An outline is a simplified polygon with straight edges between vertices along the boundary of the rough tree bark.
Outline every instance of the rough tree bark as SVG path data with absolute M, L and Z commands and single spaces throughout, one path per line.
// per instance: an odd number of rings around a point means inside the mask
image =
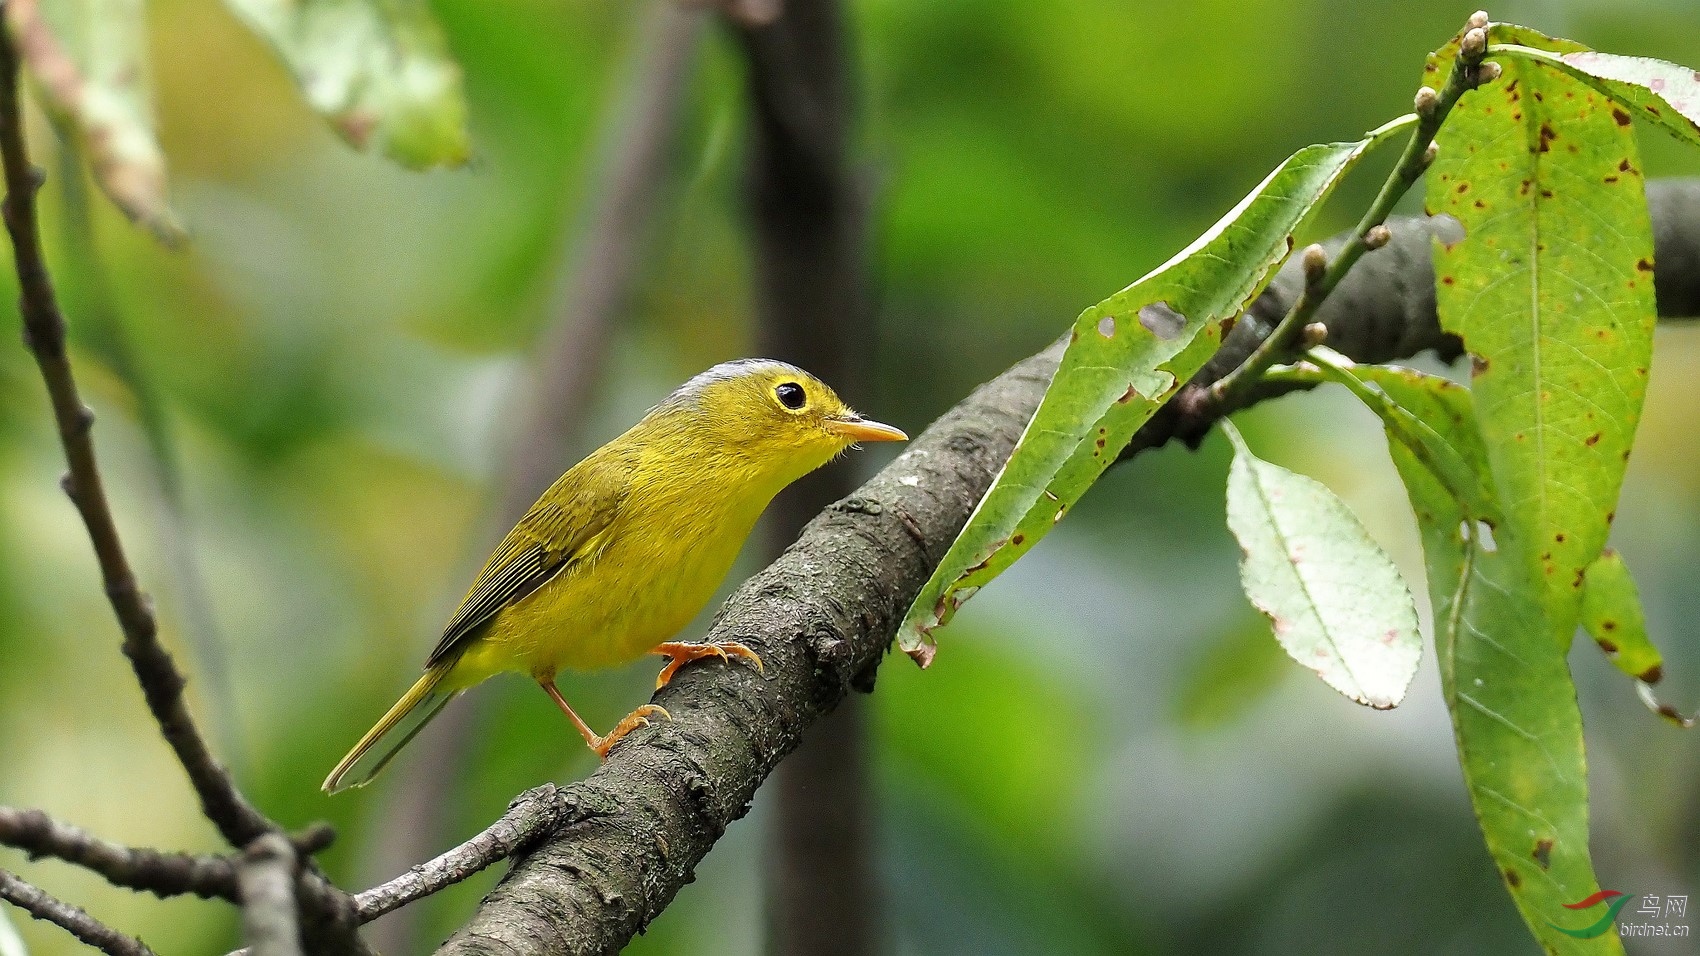
M 849 497 L 825 510 L 775 563 L 745 583 L 722 608 L 709 640 L 741 640 L 763 654 L 768 680 L 741 668 L 689 668 L 656 697 L 676 719 L 639 732 L 591 777 L 551 795 L 561 810 L 553 830 L 525 851 L 463 929 L 441 947 L 440 954 L 500 956 L 616 952 L 670 902 L 729 823 L 745 813 L 758 785 L 799 742 L 804 729 L 829 711 L 884 658 L 902 614 L 993 478 L 1041 396 L 1060 354 L 1060 341 L 985 385 L 927 429 L 899 459 Z M 1317 315 L 1330 328 L 1330 345 L 1360 361 L 1384 361 L 1432 349 L 1455 356 L 1458 344 L 1440 331 L 1434 312 L 1430 239 L 1448 228 L 1447 222 L 1405 219 L 1392 222 L 1393 241 L 1361 262 Z M 1656 239 L 1658 300 L 1661 316 L 1700 315 L 1700 180 L 1649 184 Z M 1180 439 L 1195 441 L 1224 410 L 1186 399 L 1254 346 L 1264 322 L 1240 322 L 1219 359 L 1134 438 L 1124 457 Z M 1253 308 L 1254 318 L 1278 314 L 1303 283 L 1295 265 L 1282 271 Z
M 855 401 L 865 401 L 873 354 L 865 198 L 848 156 L 856 112 L 843 4 L 838 0 L 789 0 L 779 17 L 763 25 L 731 24 L 745 61 L 748 136 L 745 191 L 753 243 L 758 353 L 803 366 Z M 866 706 L 852 699 L 811 729 L 803 745 L 777 769 L 768 791 L 771 810 L 765 864 L 769 956 L 859 956 L 879 951 L 879 900 L 874 879 Z M 776 557 L 812 517 L 856 487 L 850 467 L 817 470 L 783 493 L 766 515 L 762 537 L 767 561 Z

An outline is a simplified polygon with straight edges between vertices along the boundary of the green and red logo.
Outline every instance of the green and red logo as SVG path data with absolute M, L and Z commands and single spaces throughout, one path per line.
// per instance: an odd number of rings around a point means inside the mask
M 1611 900 L 1605 913 L 1598 921 L 1588 926 L 1574 929 L 1561 926 L 1548 920 L 1549 924 L 1562 933 L 1576 938 L 1587 939 L 1601 936 L 1610 930 L 1620 910 L 1634 897 L 1615 890 L 1601 890 L 1580 901 L 1563 905 L 1566 909 L 1577 910 L 1585 910 L 1590 909 L 1606 901 Z

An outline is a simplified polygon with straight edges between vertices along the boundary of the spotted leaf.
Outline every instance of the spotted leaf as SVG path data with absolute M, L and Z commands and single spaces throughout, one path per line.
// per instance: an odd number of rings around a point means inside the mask
M 1542 587 L 1553 640 L 1567 645 L 1580 613 L 1583 572 L 1604 547 L 1646 389 L 1655 317 L 1651 232 L 1634 138 L 1611 98 L 1550 65 L 1505 57 L 1501 79 L 1464 96 L 1441 131 L 1439 157 L 1428 173 L 1428 208 L 1458 218 L 1466 237 L 1436 247 L 1437 302 L 1443 327 L 1460 336 L 1474 359 L 1473 389 L 1486 450 L 1506 520 L 1522 531 L 1520 556 Z M 1518 28 L 1496 28 L 1496 34 L 1569 54 L 1575 46 Z
M 899 634 L 900 646 L 924 667 L 935 653 L 932 634 L 975 591 L 1011 565 L 1054 526 L 1127 444 L 1136 430 L 1167 402 L 1218 348 L 1226 326 L 1260 290 L 1293 247 L 1293 235 L 1369 145 L 1410 128 L 1410 118 L 1391 123 L 1358 142 L 1310 146 L 1289 158 L 1203 236 L 1151 274 L 1080 314 L 1052 382 L 1013 453 L 909 611 Z
M 1255 457 L 1231 422 L 1222 425 L 1235 450 L 1227 485 L 1227 521 L 1242 549 L 1241 581 L 1249 600 L 1272 621 L 1276 639 L 1296 662 L 1316 672 L 1327 684 L 1353 700 L 1382 710 L 1401 702 L 1420 661 L 1422 644 L 1413 597 L 1394 564 L 1339 498 L 1317 481 Z

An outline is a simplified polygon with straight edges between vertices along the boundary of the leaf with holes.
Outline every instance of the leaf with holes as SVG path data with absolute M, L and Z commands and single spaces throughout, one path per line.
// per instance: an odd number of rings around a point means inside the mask
M 90 0 L 78 3 L 39 3 L 35 0 L 13 0 L 4 11 L 24 65 L 39 89 L 48 112 L 66 134 L 74 136 L 100 188 L 129 218 L 144 225 L 162 241 L 173 245 L 183 239 L 183 226 L 169 204 L 165 158 L 155 132 L 144 6 L 140 0 Z
M 327 118 L 344 139 L 358 149 L 375 148 L 401 165 L 417 169 L 464 164 L 470 155 L 461 71 L 449 54 L 442 31 L 424 0 L 226 0 L 227 5 L 275 50 L 296 79 L 309 106 Z
M 925 668 L 934 653 L 933 629 L 947 622 L 968 596 L 1007 568 L 1044 536 L 1115 458 L 1133 435 L 1217 351 L 1229 321 L 1258 293 L 1291 249 L 1294 234 L 1368 146 L 1409 129 L 1415 119 L 1408 117 L 1383 126 L 1359 142 L 1311 146 L 1294 154 L 1203 236 L 1151 274 L 1080 314 L 1051 385 L 1011 456 L 907 614 L 899 635 L 900 646 Z
M 1250 601 L 1271 620 L 1277 641 L 1296 662 L 1314 671 L 1330 686 L 1360 703 L 1382 709 L 1395 707 L 1403 698 L 1420 660 L 1422 644 L 1413 597 L 1395 566 L 1343 502 L 1321 483 L 1254 457 L 1233 425 L 1224 419 L 1223 428 L 1236 450 L 1227 483 L 1227 522 L 1242 548 L 1241 583 Z
M 1608 97 L 1551 66 L 1503 57 L 1503 77 L 1463 97 L 1440 133 L 1439 157 L 1428 173 L 1428 207 L 1459 219 L 1466 238 L 1436 248 L 1437 302 L 1444 329 L 1459 335 L 1474 358 L 1473 386 L 1482 434 L 1506 521 L 1520 529 L 1521 556 L 1542 588 L 1553 640 L 1567 646 L 1579 615 L 1583 572 L 1604 547 L 1645 393 L 1655 317 L 1651 236 L 1639 163 L 1631 130 Z M 1496 33 L 1568 53 L 1570 45 L 1515 27 Z
M 1489 528 L 1469 516 L 1452 490 L 1390 430 L 1389 453 L 1407 489 L 1423 541 L 1434 621 L 1436 656 L 1466 786 L 1491 856 L 1528 927 L 1546 952 L 1563 956 L 1622 953 L 1616 933 L 1578 940 L 1559 927 L 1586 926 L 1563 907 L 1598 891 L 1588 844 L 1588 797 L 1581 717 L 1563 646 L 1551 639 L 1552 624 L 1533 570 L 1520 556 L 1515 527 Z M 1478 432 L 1470 390 L 1431 376 L 1393 375 L 1376 379 L 1393 399 L 1423 421 L 1467 462 L 1486 463 L 1488 455 Z

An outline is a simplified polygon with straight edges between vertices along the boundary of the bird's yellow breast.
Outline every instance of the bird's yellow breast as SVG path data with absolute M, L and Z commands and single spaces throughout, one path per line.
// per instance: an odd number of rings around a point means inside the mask
M 677 634 L 705 606 L 727 574 L 757 519 L 778 489 L 747 478 L 707 490 L 673 481 L 636 479 L 619 516 L 573 564 L 531 594 L 498 612 L 468 646 L 451 673 L 456 684 L 471 685 L 501 671 L 518 671 L 545 678 L 562 669 L 590 670 L 631 662 Z

